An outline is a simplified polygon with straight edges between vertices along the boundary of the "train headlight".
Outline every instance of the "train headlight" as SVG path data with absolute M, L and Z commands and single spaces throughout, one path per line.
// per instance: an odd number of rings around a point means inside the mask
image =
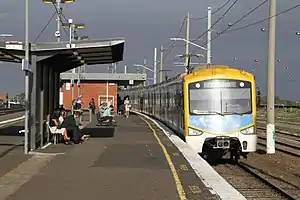
M 240 131 L 241 133 L 247 135 L 254 134 L 254 127 L 252 126 L 250 127 L 249 127 Z
M 190 128 L 189 127 L 188 132 L 189 136 L 198 136 L 203 134 L 203 131 L 197 130 Z

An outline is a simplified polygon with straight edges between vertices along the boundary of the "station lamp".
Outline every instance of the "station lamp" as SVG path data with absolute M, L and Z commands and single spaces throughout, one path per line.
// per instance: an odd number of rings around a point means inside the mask
M 62 27 L 65 28 L 70 28 L 70 26 L 74 29 L 84 29 L 85 28 L 85 24 L 83 23 L 74 24 L 72 23 L 62 23 Z

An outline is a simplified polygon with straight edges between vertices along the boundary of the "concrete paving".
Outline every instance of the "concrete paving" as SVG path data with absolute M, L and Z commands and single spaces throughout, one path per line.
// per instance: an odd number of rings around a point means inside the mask
M 97 127 L 94 121 L 85 128 L 84 132 L 90 134 L 91 138 L 82 144 L 68 146 L 60 145 L 51 145 L 50 147 L 40 151 L 40 158 L 50 162 L 46 167 L 41 168 L 42 164 L 32 168 L 37 173 L 34 175 L 30 174 L 31 179 L 21 180 L 18 183 L 12 182 L 10 187 L 15 189 L 14 193 L 7 196 L 6 200 L 20 200 L 27 199 L 34 200 L 47 199 L 65 200 L 69 199 L 75 200 L 79 199 L 96 200 L 100 199 L 115 200 L 138 200 L 143 199 L 147 200 L 206 199 L 217 199 L 205 186 L 197 176 L 189 164 L 181 154 L 179 150 L 172 144 L 166 136 L 155 127 L 149 128 L 149 125 L 138 116 L 132 115 L 128 120 L 121 117 L 117 117 L 118 127 Z M 19 174 L 29 173 L 28 171 L 24 172 L 20 169 Z M 18 186 L 13 187 L 13 183 Z

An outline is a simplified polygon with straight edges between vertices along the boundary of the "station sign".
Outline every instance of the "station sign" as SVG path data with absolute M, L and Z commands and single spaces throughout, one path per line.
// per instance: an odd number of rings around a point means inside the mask
M 19 41 L 7 41 L 6 44 L 5 48 L 7 49 L 16 50 L 23 50 L 23 43 Z

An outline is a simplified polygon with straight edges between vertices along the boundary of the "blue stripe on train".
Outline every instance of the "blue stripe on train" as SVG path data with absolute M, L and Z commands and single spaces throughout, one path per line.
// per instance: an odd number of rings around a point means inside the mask
M 223 116 L 217 115 L 204 115 L 190 116 L 189 119 L 189 124 L 194 127 L 197 128 L 213 133 L 222 134 L 220 133 L 228 132 L 232 132 L 242 128 L 243 127 L 247 126 L 253 123 L 253 115 L 251 114 L 241 116 L 239 115 L 227 115 Z

